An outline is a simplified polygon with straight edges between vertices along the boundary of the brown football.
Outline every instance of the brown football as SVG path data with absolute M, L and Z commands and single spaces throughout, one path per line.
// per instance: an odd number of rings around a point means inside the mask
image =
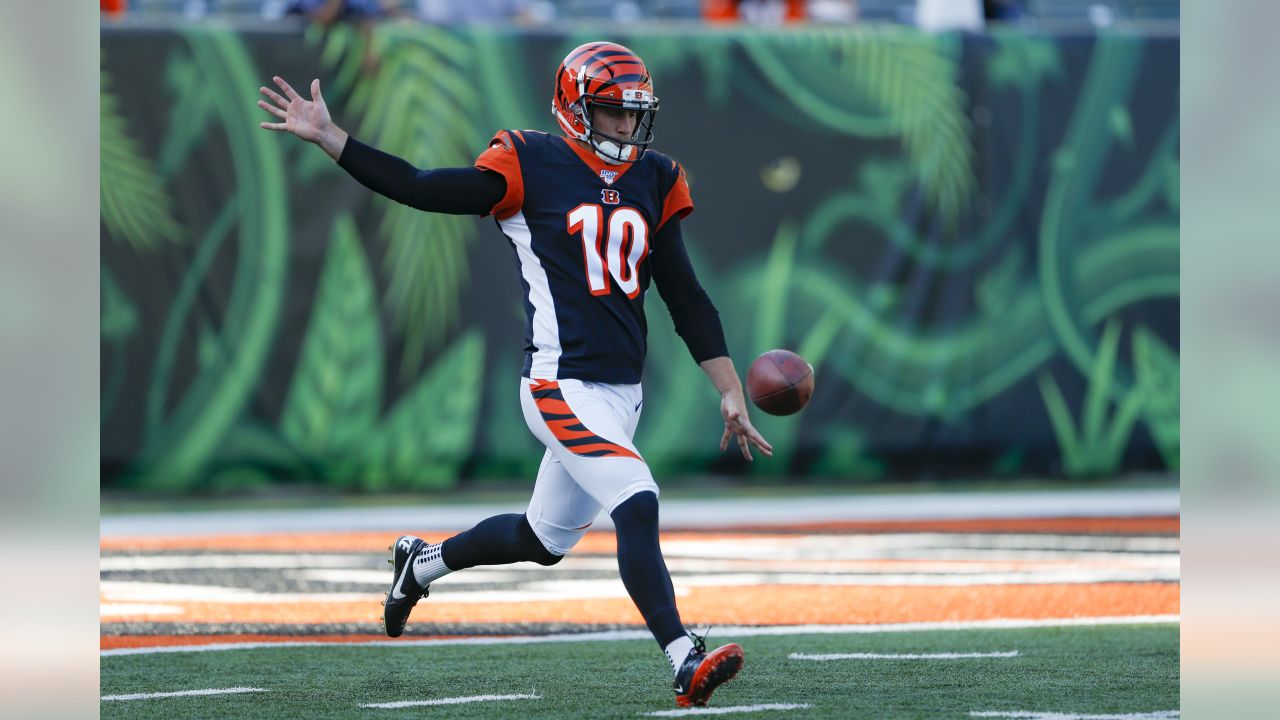
M 747 391 L 750 398 L 760 409 L 769 414 L 782 416 L 794 414 L 804 407 L 812 395 L 814 387 L 814 375 L 812 366 L 797 354 L 784 349 L 775 349 L 763 353 L 752 363 L 747 376 Z

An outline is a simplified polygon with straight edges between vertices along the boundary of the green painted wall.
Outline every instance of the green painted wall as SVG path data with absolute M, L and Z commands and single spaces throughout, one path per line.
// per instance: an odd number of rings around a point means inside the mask
M 718 451 L 718 398 L 674 334 L 657 292 L 649 295 L 650 353 L 638 446 L 663 479 L 712 472 L 752 479 L 798 475 L 845 483 L 886 477 L 1084 476 L 1179 467 L 1179 280 L 1178 39 L 1134 36 L 923 35 L 899 28 L 825 28 L 782 32 L 702 30 L 617 36 L 647 59 L 661 103 L 656 145 L 686 165 L 697 209 L 683 226 L 699 277 L 719 308 L 739 371 L 770 347 L 795 348 L 816 366 L 818 392 L 806 412 L 788 419 L 752 414 L 778 453 L 751 466 Z M 365 67 L 361 36 L 346 28 L 297 34 L 212 29 L 102 30 L 102 486 L 173 491 L 228 489 L 267 482 L 318 481 L 358 490 L 442 488 L 534 474 L 542 449 L 525 428 L 515 393 L 524 332 L 519 287 L 510 249 L 492 221 L 415 212 L 367 192 L 315 147 L 258 129 L 257 88 L 278 73 L 302 87 L 318 76 L 336 121 L 362 139 L 425 167 L 468 165 L 498 128 L 555 129 L 548 111 L 552 70 L 566 51 L 600 32 L 526 36 L 513 31 L 385 24 L 374 34 L 376 68 Z

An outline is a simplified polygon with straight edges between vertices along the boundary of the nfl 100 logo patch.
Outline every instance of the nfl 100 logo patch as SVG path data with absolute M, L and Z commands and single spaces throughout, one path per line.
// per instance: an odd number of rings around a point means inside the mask
M 618 176 L 618 172 L 613 170 L 604 169 L 599 171 L 600 176 L 607 184 L 612 185 Z

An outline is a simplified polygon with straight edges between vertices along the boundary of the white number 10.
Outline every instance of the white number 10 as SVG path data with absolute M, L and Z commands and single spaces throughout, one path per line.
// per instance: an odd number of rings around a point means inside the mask
M 643 216 L 635 208 L 619 207 L 613 210 L 608 219 L 605 247 L 600 247 L 605 223 L 602 208 L 599 204 L 581 204 L 567 214 L 567 228 L 570 235 L 581 233 L 588 286 L 592 295 L 606 295 L 610 293 L 610 275 L 620 288 L 630 299 L 636 297 L 639 291 L 638 264 L 646 257 L 648 228 Z

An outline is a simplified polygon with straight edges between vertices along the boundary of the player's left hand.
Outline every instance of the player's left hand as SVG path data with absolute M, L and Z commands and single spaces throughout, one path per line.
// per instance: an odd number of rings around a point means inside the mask
M 721 411 L 725 424 L 725 429 L 720 442 L 720 448 L 723 452 L 728 447 L 731 437 L 736 435 L 741 452 L 746 460 L 753 461 L 750 446 L 753 445 L 766 456 L 772 456 L 772 447 L 750 423 L 745 401 L 741 388 L 734 388 L 722 395 Z

